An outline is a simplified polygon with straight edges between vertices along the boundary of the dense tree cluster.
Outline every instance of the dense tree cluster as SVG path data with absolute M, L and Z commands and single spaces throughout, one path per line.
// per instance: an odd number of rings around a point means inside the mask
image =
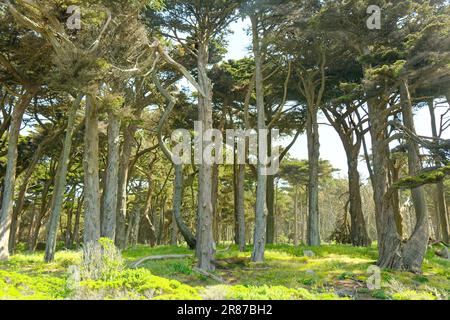
M 1 180 L 0 259 L 7 259 L 20 244 L 32 251 L 45 248 L 45 261 L 53 261 L 56 248 L 96 244 L 101 237 L 113 239 L 120 250 L 140 242 L 152 245 L 185 243 L 196 252 L 199 269 L 213 272 L 216 244 L 234 242 L 244 251 L 247 244 L 253 245 L 252 262 L 264 261 L 265 243 L 286 242 L 318 246 L 324 241 L 336 241 L 366 247 L 377 241 L 380 267 L 420 272 L 429 238 L 450 243 L 445 177 L 449 172 L 449 144 L 443 135 L 449 124 L 446 111 L 450 95 L 450 6 L 447 0 L 400 0 L 395 2 L 380 0 L 285 0 L 236 1 L 118 0 L 1 0 L 0 7 L 0 173 Z M 244 144 L 245 163 L 240 163 L 238 140 L 227 146 L 235 164 L 205 161 L 180 164 L 174 160 L 172 133 L 182 127 L 194 136 L 194 123 L 201 124 L 201 145 L 204 151 L 218 138 L 205 134 L 214 127 L 225 137 L 227 130 L 252 130 L 272 142 L 272 128 L 287 142 L 279 154 L 280 170 L 275 174 L 265 175 L 266 163 L 251 161 L 249 143 Z M 320 159 L 320 127 L 322 119 L 334 128 L 343 145 L 348 166 L 347 181 L 336 177 L 332 163 Z M 230 24 L 241 19 L 248 23 L 250 58 L 224 61 Z M 429 110 L 432 131 L 427 137 L 416 134 L 414 112 L 425 108 Z M 308 160 L 298 160 L 288 153 L 303 133 L 307 136 Z M 380 9 L 380 29 L 369 28 L 367 22 L 375 13 L 367 13 L 372 4 Z M 363 160 L 371 176 L 367 184 L 363 182 L 357 165 Z M 272 156 L 274 146 L 270 142 L 258 155 Z M 196 154 L 194 137 L 188 153 Z

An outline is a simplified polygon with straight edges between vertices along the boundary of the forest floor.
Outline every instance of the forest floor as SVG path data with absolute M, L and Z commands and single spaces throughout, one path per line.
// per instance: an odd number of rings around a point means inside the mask
M 112 271 L 105 277 L 95 280 L 84 280 L 77 282 L 70 274 L 71 266 L 81 265 L 81 252 L 64 250 L 57 252 L 55 261 L 48 264 L 43 262 L 43 252 L 32 253 L 20 252 L 5 262 L 0 262 L 0 299 L 238 299 L 285 299 L 289 300 L 306 299 L 393 299 L 397 300 L 438 299 L 450 300 L 450 261 L 437 256 L 431 248 L 427 254 L 421 275 L 386 270 L 381 272 L 381 288 L 369 291 L 366 280 L 374 274 L 367 269 L 376 262 L 377 251 L 375 246 L 368 248 L 359 248 L 343 245 L 327 245 L 311 248 L 303 246 L 296 247 L 288 245 L 267 245 L 265 262 L 256 264 L 250 262 L 251 247 L 241 254 L 234 245 L 226 248 L 221 247 L 217 255 L 217 269 L 212 277 L 200 274 L 196 271 L 193 257 L 142 262 L 137 268 L 130 268 L 132 263 L 144 257 L 156 255 L 179 254 L 193 254 L 188 248 L 167 246 L 151 248 L 147 246 L 140 245 L 122 252 L 125 268 Z

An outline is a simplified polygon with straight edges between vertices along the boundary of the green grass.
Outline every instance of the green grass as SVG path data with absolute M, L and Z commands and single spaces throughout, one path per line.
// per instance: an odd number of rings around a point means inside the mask
M 195 262 L 193 257 L 181 259 L 150 261 L 142 263 L 138 269 L 127 269 L 117 273 L 110 281 L 92 280 L 83 280 L 76 292 L 68 284 L 67 267 L 81 264 L 81 252 L 71 251 L 58 251 L 54 263 L 43 263 L 43 252 L 31 253 L 22 252 L 12 256 L 8 261 L 0 262 L 0 299 L 237 299 L 300 299 L 304 300 L 317 299 L 372 299 L 419 300 L 450 299 L 450 261 L 438 257 L 431 251 L 426 254 L 422 275 L 384 270 L 382 274 L 381 289 L 371 291 L 366 286 L 366 281 L 369 276 L 367 269 L 376 262 L 377 250 L 375 246 L 368 248 L 356 248 L 345 245 L 325 245 L 313 248 L 304 246 L 295 247 L 288 245 L 267 245 L 265 263 L 250 263 L 251 247 L 245 252 L 240 253 L 235 245 L 226 250 L 217 252 L 217 259 L 220 265 L 215 274 L 225 280 L 223 284 L 197 273 L 193 269 Z M 127 265 L 141 258 L 152 255 L 179 254 L 194 254 L 188 248 L 165 246 L 152 248 L 141 245 L 134 248 L 123 251 L 122 255 Z M 304 257 L 304 250 L 314 251 L 314 257 Z

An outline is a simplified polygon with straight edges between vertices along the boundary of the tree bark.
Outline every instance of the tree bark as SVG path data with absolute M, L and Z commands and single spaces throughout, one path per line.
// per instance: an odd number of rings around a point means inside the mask
M 120 117 L 113 112 L 115 111 L 109 111 L 108 114 L 108 163 L 106 171 L 104 195 L 103 198 L 102 233 L 102 237 L 106 237 L 115 240 L 118 194 L 119 174 L 120 132 Z
M 347 155 L 348 161 L 348 172 L 349 194 L 349 210 L 351 218 L 351 234 L 352 244 L 355 246 L 371 246 L 371 241 L 368 235 L 367 230 L 366 224 L 362 208 L 361 192 L 360 187 L 360 176 L 358 170 L 358 161 L 359 147 L 357 153 L 355 149 L 355 153 Z
M 403 252 L 403 263 L 406 270 L 417 272 L 421 272 L 423 260 L 427 249 L 429 234 L 428 217 L 427 206 L 423 187 L 419 187 L 411 190 L 412 198 L 416 215 L 416 225 L 412 235 L 404 247 Z M 401 86 L 401 97 L 403 120 L 405 127 L 414 134 L 416 133 L 415 129 L 414 120 L 412 109 L 411 97 L 409 91 L 408 84 L 405 79 Z M 408 159 L 409 175 L 414 176 L 420 173 L 422 169 L 418 144 L 412 139 L 407 139 L 408 149 Z
M 137 129 L 136 124 L 131 124 L 125 129 L 124 136 L 124 140 L 122 146 L 122 152 L 120 157 L 118 183 L 118 200 L 117 207 L 116 226 L 115 243 L 118 248 L 123 249 L 126 247 L 126 229 L 127 207 L 127 191 L 129 168 L 129 164 L 132 150 L 134 143 L 134 135 Z
M 237 200 L 237 218 L 238 232 L 237 237 L 239 249 L 242 252 L 244 252 L 246 248 L 246 240 L 245 233 L 246 235 L 245 218 L 245 187 L 244 189 L 245 181 L 245 164 L 238 164 L 237 187 L 236 194 Z
M 96 243 L 100 237 L 100 205 L 99 182 L 99 153 L 98 120 L 97 107 L 95 97 L 87 94 L 86 101 L 86 119 L 85 138 L 84 142 L 85 146 L 84 161 L 84 183 L 85 187 L 84 210 L 85 215 L 84 222 L 84 233 L 83 238 L 85 246 L 90 242 Z
M 50 221 L 48 225 L 46 246 L 44 258 L 46 262 L 51 262 L 54 258 L 56 247 L 58 223 L 60 219 L 66 187 L 66 181 L 72 144 L 72 139 L 75 128 L 76 114 L 82 99 L 82 95 L 79 95 L 77 99 L 73 103 L 69 111 L 67 128 L 66 129 L 66 133 L 62 151 L 60 157 L 57 171 L 54 191 L 52 196 Z
M 275 215 L 274 206 L 275 196 L 274 198 L 275 191 L 275 187 L 274 183 L 275 179 L 274 175 L 268 175 L 267 178 L 267 189 L 266 193 L 267 201 L 267 218 L 266 239 L 267 237 L 266 244 L 273 244 L 275 239 Z M 269 143 L 269 150 L 271 149 L 270 142 Z
M 16 240 L 16 236 L 18 224 L 19 217 L 22 212 L 26 193 L 28 185 L 44 149 L 44 146 L 48 145 L 49 141 L 46 139 L 40 143 L 32 158 L 31 162 L 28 167 L 23 178 L 23 182 L 20 188 L 16 202 L 16 204 L 13 210 L 13 215 L 11 221 L 10 233 L 9 242 L 9 252 L 13 253 L 15 249 Z
M 202 163 L 199 169 L 199 179 L 197 229 L 196 250 L 198 261 L 198 266 L 201 270 L 209 272 L 215 269 L 213 262 L 215 251 L 215 244 L 213 234 L 213 223 L 212 186 L 212 165 L 204 161 L 203 154 L 203 150 L 210 144 L 211 140 L 205 137 L 204 133 L 212 128 L 212 86 L 208 74 L 207 68 L 209 57 L 208 43 L 202 40 L 199 44 L 197 61 L 199 85 L 205 95 L 200 95 L 198 100 L 199 110 L 199 119 L 202 124 L 202 132 L 200 132 L 202 138 Z
M 6 171 L 4 179 L 4 187 L 2 195 L 2 205 L 0 213 L 0 260 L 7 260 L 9 257 L 9 238 L 13 208 L 14 191 L 16 179 L 16 172 L 17 158 L 18 154 L 17 149 L 18 141 L 20 133 L 20 128 L 25 110 L 30 103 L 36 91 L 37 90 L 27 90 L 21 97 L 17 105 L 13 111 L 9 132 Z
M 299 244 L 299 235 L 298 216 L 298 195 L 299 193 L 298 188 L 299 187 L 295 186 L 294 195 L 294 246 L 298 246 Z
M 76 213 L 74 226 L 73 233 L 73 241 L 71 242 L 75 242 L 76 246 L 76 248 L 77 250 L 80 246 L 80 231 L 79 233 L 80 227 L 80 221 L 81 213 L 84 201 L 84 190 L 81 195 L 77 202 L 77 209 Z
M 220 220 L 219 213 L 217 209 L 219 188 L 219 168 L 218 164 L 213 164 L 212 169 L 212 188 L 211 193 L 212 193 L 211 197 L 213 210 L 213 232 L 214 238 L 216 243 L 219 243 L 220 236 L 219 232 L 219 228 Z
M 43 188 L 41 199 L 41 207 L 38 216 L 34 221 L 34 228 L 32 228 L 32 234 L 29 239 L 28 246 L 29 251 L 34 252 L 36 247 L 39 236 L 40 230 L 42 225 L 42 221 L 47 213 L 48 205 L 47 199 L 49 190 L 54 178 L 50 177 L 46 182 Z M 50 176 L 52 176 L 54 172 L 50 169 Z
M 392 206 L 392 194 L 389 192 L 390 186 L 388 175 L 389 161 L 389 146 L 386 142 L 387 138 L 387 131 L 386 127 L 387 119 L 386 107 L 381 106 L 377 98 L 372 98 L 368 100 L 369 119 L 371 124 L 371 128 L 373 167 L 373 190 L 375 206 L 378 241 L 378 253 L 379 251 L 378 265 L 383 268 L 401 269 L 401 239 L 398 234 L 396 225 L 394 212 Z
M 183 194 L 183 169 L 181 164 L 179 165 L 175 165 L 174 195 L 173 198 L 173 217 L 175 220 L 179 230 L 188 245 L 191 249 L 195 249 L 196 245 L 196 240 L 194 236 L 189 228 L 185 223 L 183 218 L 181 214 Z
M 266 232 L 267 206 L 266 202 L 267 176 L 265 172 L 265 164 L 263 163 L 265 159 L 261 159 L 262 156 L 267 156 L 267 146 L 263 146 L 261 142 L 268 137 L 261 137 L 266 131 L 266 122 L 264 100 L 264 90 L 262 64 L 262 59 L 261 44 L 259 34 L 259 19 L 257 15 L 251 15 L 250 17 L 252 25 L 253 43 L 253 50 L 255 62 L 255 80 L 257 116 L 258 138 L 258 148 L 257 187 L 254 234 L 253 249 L 251 259 L 254 262 L 260 262 L 264 261 L 264 255 L 266 239 Z M 261 150 L 265 150 L 266 154 L 262 154 Z
M 308 245 L 313 246 L 320 246 L 319 214 L 319 158 L 320 156 L 319 151 L 320 147 L 317 117 L 318 109 L 315 105 L 309 105 L 307 115 L 307 133 L 309 168 L 308 191 L 309 206 L 308 207 Z
M 436 184 L 437 208 L 436 208 L 438 213 L 437 218 L 438 222 L 440 226 L 440 234 L 442 238 L 442 241 L 446 243 L 450 243 L 449 234 L 449 223 L 448 219 L 447 206 L 445 198 L 445 190 L 444 183 L 441 181 Z M 431 126 L 432 130 L 433 138 L 438 138 L 437 126 L 434 108 L 434 100 L 430 100 L 428 103 L 429 110 L 431 121 Z M 436 161 L 436 165 L 441 165 L 441 161 Z
M 174 214 L 172 211 L 172 215 L 171 232 L 171 240 L 170 244 L 173 246 L 177 246 L 178 242 L 178 227 L 175 218 Z
M 402 215 L 400 211 L 400 207 L 399 203 L 400 199 L 400 195 L 399 190 L 395 189 L 394 191 L 393 189 L 392 199 L 392 203 L 397 231 L 401 239 L 403 239 L 403 219 Z M 392 183 L 394 183 L 398 182 L 399 178 L 399 172 L 400 168 L 396 165 L 396 161 L 393 159 L 391 159 L 390 164 L 391 164 L 390 169 L 390 176 L 391 174 Z

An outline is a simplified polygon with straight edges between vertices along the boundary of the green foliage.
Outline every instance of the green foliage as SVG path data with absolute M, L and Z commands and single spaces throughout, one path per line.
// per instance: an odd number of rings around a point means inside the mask
M 113 280 L 106 281 L 102 280 L 87 280 L 81 282 L 79 291 L 77 297 L 92 296 L 96 297 L 100 296 L 105 299 L 114 299 L 118 297 L 126 297 L 134 299 L 162 299 L 166 300 L 183 299 L 200 299 L 197 290 L 189 286 L 176 281 L 154 276 L 149 270 L 143 269 L 127 269 L 117 273 Z
M 102 281 L 114 280 L 121 272 L 124 268 L 124 263 L 120 251 L 115 246 L 113 241 L 107 238 L 101 238 L 98 244 L 91 242 L 86 244 L 83 249 L 83 260 L 80 271 L 82 279 L 97 280 L 104 280 Z
M 93 279 L 82 278 L 77 287 L 68 290 L 67 270 L 69 266 L 82 266 L 82 252 L 63 251 L 57 252 L 54 262 L 47 264 L 43 262 L 42 253 L 28 254 L 24 253 L 13 255 L 9 261 L 0 263 L 0 299 L 206 299 L 340 299 L 337 293 L 341 288 L 341 283 L 364 284 L 367 278 L 367 268 L 375 263 L 377 255 L 376 247 L 360 248 L 344 245 L 327 245 L 312 248 L 303 246 L 296 247 L 288 245 L 268 245 L 266 253 L 266 261 L 262 264 L 245 263 L 249 260 L 251 246 L 247 252 L 239 253 L 237 246 L 231 246 L 229 250 L 218 253 L 217 259 L 225 259 L 231 262 L 224 268 L 218 268 L 217 274 L 234 284 L 226 285 L 219 285 L 213 280 L 193 272 L 194 261 L 190 259 L 166 260 L 143 263 L 139 269 L 124 269 L 120 271 L 109 270 L 103 278 Z M 429 250 L 424 263 L 424 272 L 421 276 L 406 272 L 382 271 L 382 289 L 371 291 L 363 287 L 359 289 L 354 298 L 369 296 L 378 299 L 447 299 L 450 294 L 450 262 L 437 256 Z M 149 255 L 187 253 L 191 252 L 186 248 L 169 246 L 150 248 L 145 245 L 123 251 L 124 260 L 130 262 Z M 314 257 L 303 257 L 304 250 L 314 250 Z M 101 240 L 103 249 L 110 247 L 111 241 Z
M 218 286 L 213 289 L 221 291 L 226 299 L 235 300 L 336 300 L 340 298 L 332 293 L 326 293 L 314 294 L 303 288 L 296 289 L 288 288 L 281 286 L 269 286 L 265 285 L 257 287 L 258 286 L 248 286 L 238 285 L 234 286 Z
M 65 297 L 64 279 L 50 276 L 43 276 L 37 277 L 26 275 L 11 271 L 0 270 L 0 299 L 15 299 L 38 300 L 44 300 L 59 299 Z

